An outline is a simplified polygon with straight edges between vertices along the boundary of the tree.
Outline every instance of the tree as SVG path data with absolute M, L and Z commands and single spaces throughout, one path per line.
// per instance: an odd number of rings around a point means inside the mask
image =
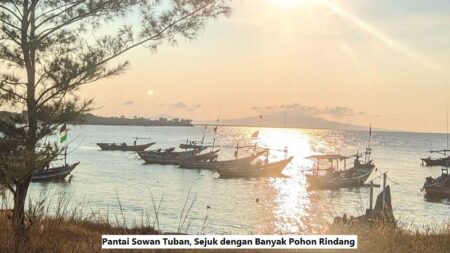
M 14 213 L 13 220 L 17 249 L 22 245 L 26 234 L 24 223 L 24 205 L 33 170 L 41 168 L 56 158 L 62 150 L 56 144 L 46 143 L 46 137 L 52 135 L 60 125 L 91 109 L 92 100 L 82 101 L 76 94 L 81 86 L 102 79 L 116 76 L 124 72 L 129 65 L 127 61 L 118 62 L 117 57 L 138 46 L 144 46 L 154 51 L 161 45 L 165 43 L 173 45 L 181 38 L 194 39 L 207 20 L 229 13 L 228 0 L 29 0 L 0 0 L 0 97 L 1 105 L 20 110 L 26 110 L 26 124 L 21 124 L 18 116 L 0 120 L 0 182 L 10 190 L 14 197 Z M 106 25 L 117 28 L 115 32 L 102 28 Z M 123 20 L 130 20 L 127 24 Z

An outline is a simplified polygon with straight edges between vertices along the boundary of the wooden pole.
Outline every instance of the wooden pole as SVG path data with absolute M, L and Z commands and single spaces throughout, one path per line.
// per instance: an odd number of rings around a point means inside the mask
M 383 175 L 383 187 L 382 202 L 382 209 L 384 212 L 385 204 L 386 191 L 386 187 L 387 173 L 386 171 Z
M 373 208 L 373 190 L 374 184 L 373 186 L 373 181 L 370 181 L 370 205 L 369 205 L 371 212 Z

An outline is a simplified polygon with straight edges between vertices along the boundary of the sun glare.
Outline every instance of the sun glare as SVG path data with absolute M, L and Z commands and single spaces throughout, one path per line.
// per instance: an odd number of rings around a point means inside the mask
M 274 4 L 284 7 L 290 7 L 301 4 L 306 1 L 304 0 L 272 0 Z
M 288 6 L 295 4 L 295 3 L 300 0 L 275 0 L 277 1 L 279 5 Z

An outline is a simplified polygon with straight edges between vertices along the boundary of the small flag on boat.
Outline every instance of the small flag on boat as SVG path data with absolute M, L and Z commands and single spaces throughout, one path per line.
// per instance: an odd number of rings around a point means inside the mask
M 257 131 L 252 134 L 252 138 L 258 138 L 259 134 L 259 130 Z
M 61 126 L 60 133 L 60 143 L 62 143 L 66 141 L 67 139 L 67 131 L 66 124 L 64 124 Z
M 217 126 L 213 128 L 214 133 L 217 133 L 218 127 Z
M 370 124 L 370 126 L 369 134 L 371 137 L 372 133 L 372 128 Z

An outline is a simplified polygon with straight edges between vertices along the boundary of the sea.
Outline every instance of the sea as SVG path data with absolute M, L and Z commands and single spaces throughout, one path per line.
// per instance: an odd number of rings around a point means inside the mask
M 281 234 L 314 233 L 322 230 L 338 215 L 357 216 L 363 214 L 369 206 L 370 189 L 366 187 L 349 189 L 309 191 L 305 174 L 312 173 L 315 163 L 306 157 L 317 154 L 339 153 L 348 156 L 364 151 L 369 145 L 372 149 L 371 157 L 377 168 L 368 180 L 382 185 L 382 173 L 387 172 L 387 183 L 391 189 L 394 214 L 401 225 L 412 230 L 435 226 L 449 219 L 450 203 L 448 199 L 428 200 L 421 190 L 426 177 L 441 175 L 441 167 L 422 167 L 420 158 L 430 156 L 429 149 L 446 148 L 446 134 L 373 131 L 369 137 L 369 130 L 363 131 L 269 128 L 235 127 L 218 127 L 216 134 L 211 127 L 205 130 L 204 126 L 184 127 L 95 126 L 84 125 L 80 126 L 69 126 L 67 163 L 81 162 L 72 173 L 72 177 L 62 182 L 31 183 L 28 203 L 45 203 L 59 211 L 63 205 L 68 214 L 108 220 L 111 224 L 133 226 L 150 225 L 167 232 L 179 232 L 197 234 Z M 135 137 L 140 137 L 137 143 L 156 142 L 150 149 L 178 147 L 180 143 L 202 139 L 220 149 L 220 160 L 233 159 L 236 145 L 240 145 L 238 156 L 243 157 L 252 153 L 254 145 L 270 149 L 269 160 L 276 161 L 289 156 L 295 156 L 284 172 L 285 178 L 223 179 L 215 172 L 207 170 L 185 169 L 170 165 L 146 165 L 134 152 L 102 151 L 95 143 L 102 142 L 133 143 Z M 252 134 L 259 129 L 259 138 L 251 138 Z M 374 195 L 380 193 L 380 188 L 374 188 Z M 55 166 L 62 161 L 55 161 Z

